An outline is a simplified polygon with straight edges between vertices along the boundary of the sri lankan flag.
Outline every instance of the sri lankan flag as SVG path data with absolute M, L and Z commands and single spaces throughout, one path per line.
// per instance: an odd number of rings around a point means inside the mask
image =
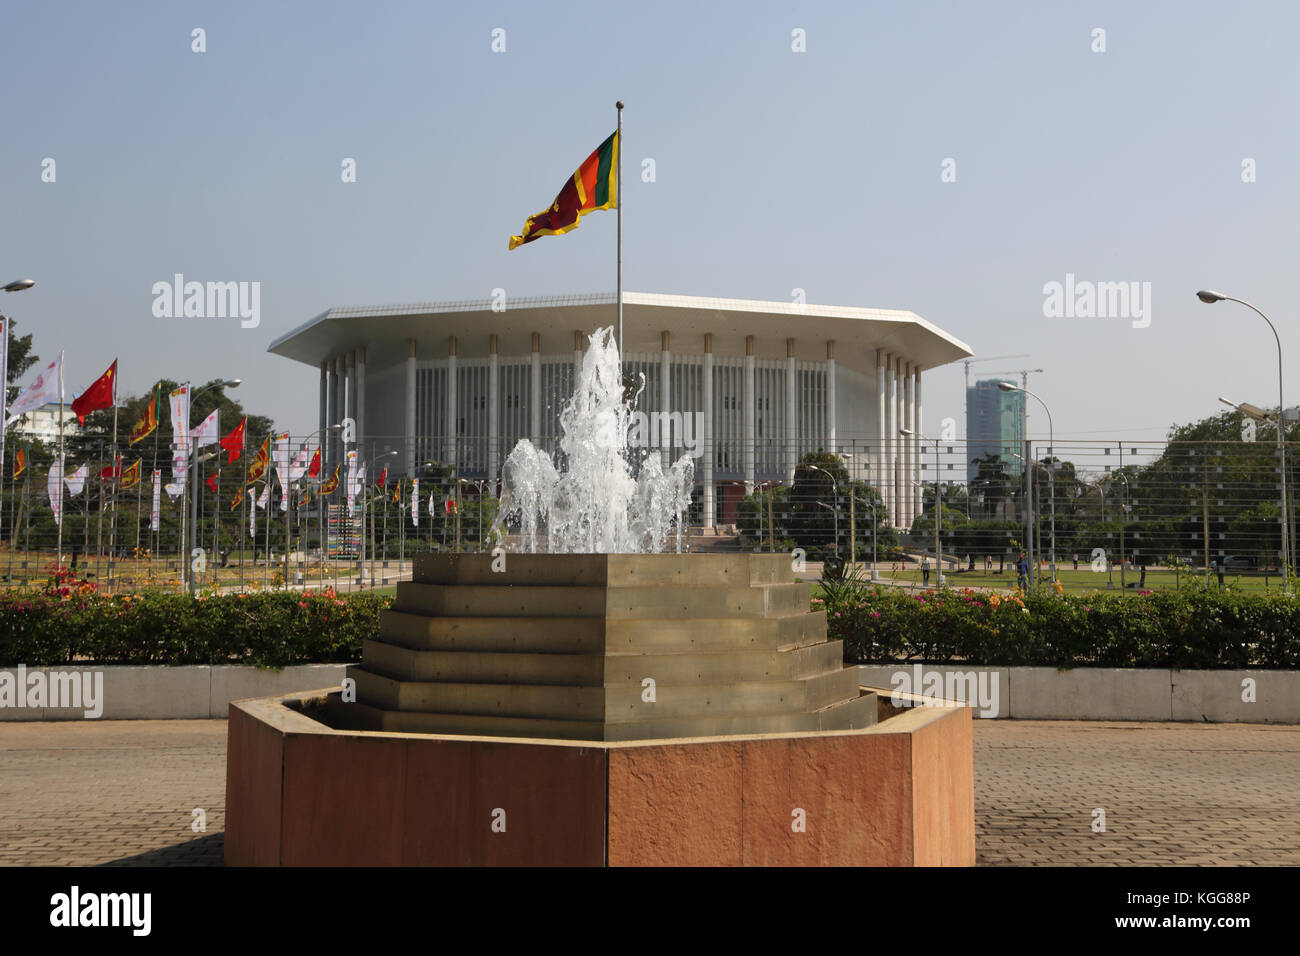
M 512 249 L 542 236 L 560 235 L 577 227 L 581 216 L 593 211 L 617 208 L 617 176 L 619 148 L 619 136 L 616 131 L 591 154 L 565 184 L 551 206 L 527 219 L 521 236 L 511 236 L 508 249 Z
M 336 464 L 333 475 L 322 483 L 320 491 L 320 495 L 324 496 L 330 494 L 336 490 L 339 484 L 339 474 L 340 466 Z
M 131 429 L 129 445 L 133 445 L 152 434 L 158 425 L 158 415 L 157 415 L 160 382 L 155 388 L 152 398 L 142 417 Z
M 139 483 L 141 471 L 141 459 L 137 459 L 137 461 L 122 471 L 120 479 L 122 489 L 127 489 L 134 486 Z
M 26 468 L 26 458 L 25 451 L 20 447 L 16 452 L 13 467 L 12 478 L 16 480 L 23 472 Z
M 249 466 L 247 484 L 251 484 L 256 481 L 262 478 L 267 469 L 269 458 L 268 450 L 269 448 L 269 436 L 264 441 L 256 456 Z

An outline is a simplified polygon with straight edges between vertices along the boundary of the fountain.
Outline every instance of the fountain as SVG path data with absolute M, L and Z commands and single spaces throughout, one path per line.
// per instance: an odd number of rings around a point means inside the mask
M 693 469 L 689 455 L 662 469 L 658 453 L 643 453 L 629 435 L 636 395 L 627 398 L 610 329 L 592 334 L 573 396 L 561 414 L 562 435 L 556 459 L 522 440 L 505 461 L 498 536 L 504 542 L 507 515 L 519 523 L 516 551 L 419 555 L 374 638 L 364 642 L 362 664 L 349 667 L 343 688 L 231 704 L 226 837 L 226 862 L 291 864 L 885 864 L 974 862 L 970 711 L 920 707 L 897 716 L 843 664 L 842 643 L 827 639 L 825 611 L 810 611 L 810 585 L 797 579 L 789 554 L 681 554 Z

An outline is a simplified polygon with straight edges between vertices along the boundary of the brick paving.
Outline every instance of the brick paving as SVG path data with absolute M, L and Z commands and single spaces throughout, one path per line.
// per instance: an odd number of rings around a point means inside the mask
M 1300 865 L 1300 727 L 1289 726 L 976 720 L 975 743 L 977 854 L 980 865 Z M 225 720 L 0 723 L 0 865 L 221 865 L 224 818 Z M 192 809 L 206 809 L 206 833 L 191 831 Z M 1092 831 L 1094 807 L 1106 810 L 1106 833 Z

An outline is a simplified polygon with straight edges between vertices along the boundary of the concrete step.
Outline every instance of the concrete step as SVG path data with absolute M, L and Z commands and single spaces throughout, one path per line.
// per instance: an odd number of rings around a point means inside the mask
M 379 641 L 417 650 L 429 650 L 571 654 L 582 653 L 668 653 L 755 649 L 788 649 L 822 643 L 826 638 L 825 611 L 754 618 L 733 617 L 663 620 L 652 618 L 609 620 L 603 618 L 436 617 L 391 610 L 380 613 Z
M 330 712 L 335 726 L 391 732 L 552 739 L 625 741 L 718 736 L 862 729 L 876 724 L 877 704 L 875 694 L 869 694 L 813 714 L 767 714 L 736 716 L 720 715 L 690 718 L 664 718 L 635 723 L 610 724 L 607 728 L 597 721 L 573 721 L 474 715 L 385 711 L 360 703 L 343 704 L 331 697 Z
M 573 654 L 582 653 L 599 653 L 605 646 L 606 623 L 602 617 L 549 617 L 521 618 L 485 616 L 481 617 L 431 616 L 390 610 L 380 614 L 379 639 L 383 642 L 419 650 L 433 650 Z
M 807 611 L 810 604 L 811 586 L 802 582 L 755 586 L 663 587 L 657 586 L 610 588 L 591 586 L 560 587 L 525 585 L 501 586 L 477 585 L 451 585 L 399 582 L 393 610 L 435 617 L 491 617 L 516 616 L 523 618 L 585 617 L 674 619 L 708 617 L 760 617 Z
M 502 586 L 515 585 L 562 587 L 731 587 L 795 581 L 790 556 L 745 553 L 693 554 L 687 562 L 675 554 L 633 555 L 564 555 L 560 561 L 550 554 L 505 553 L 504 570 L 493 571 L 502 564 L 490 554 L 427 554 L 414 557 L 412 581 L 425 584 Z
M 643 676 L 674 683 L 694 680 L 707 682 L 799 679 L 842 666 L 842 642 L 828 642 L 785 651 L 769 650 L 676 653 L 603 655 L 599 653 L 574 654 L 420 650 L 368 639 L 362 646 L 365 670 L 403 681 L 411 681 L 598 686 L 623 682 L 639 684 Z
M 570 720 L 601 720 L 611 723 L 652 719 L 723 715 L 809 713 L 858 695 L 856 668 L 843 668 L 794 680 L 657 682 L 655 702 L 643 702 L 641 680 L 593 686 L 403 681 L 354 665 L 347 672 L 356 682 L 358 700 L 379 709 Z

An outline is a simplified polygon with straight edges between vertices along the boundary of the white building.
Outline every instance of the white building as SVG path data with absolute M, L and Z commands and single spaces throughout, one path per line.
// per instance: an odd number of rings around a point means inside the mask
M 59 433 L 59 424 L 60 402 L 51 402 L 24 413 L 14 424 L 13 429 L 18 435 L 36 439 L 48 444 L 57 444 Z M 80 434 L 81 429 L 76 414 L 71 407 L 71 402 L 64 402 L 62 409 L 64 439 Z
M 624 296 L 625 365 L 635 380 L 645 379 L 639 409 L 699 416 L 705 430 L 696 475 L 703 523 L 734 522 L 736 502 L 757 483 L 790 480 L 800 454 L 822 450 L 845 454 L 853 477 L 871 480 L 883 493 L 892 521 L 906 527 L 920 510 L 921 443 L 899 430 L 923 434 L 922 372 L 972 355 L 967 345 L 912 312 L 626 292 Z M 617 323 L 614 294 L 444 302 L 330 309 L 273 342 L 268 351 L 320 369 L 319 427 L 353 418 L 362 459 L 396 450 L 397 471 L 411 472 L 428 460 L 450 463 L 467 479 L 496 479 L 505 456 L 521 437 L 552 450 L 558 445 L 558 417 L 591 331 Z M 673 460 L 684 450 L 676 436 L 664 459 Z M 337 444 L 326 453 L 331 464 L 342 455 Z

